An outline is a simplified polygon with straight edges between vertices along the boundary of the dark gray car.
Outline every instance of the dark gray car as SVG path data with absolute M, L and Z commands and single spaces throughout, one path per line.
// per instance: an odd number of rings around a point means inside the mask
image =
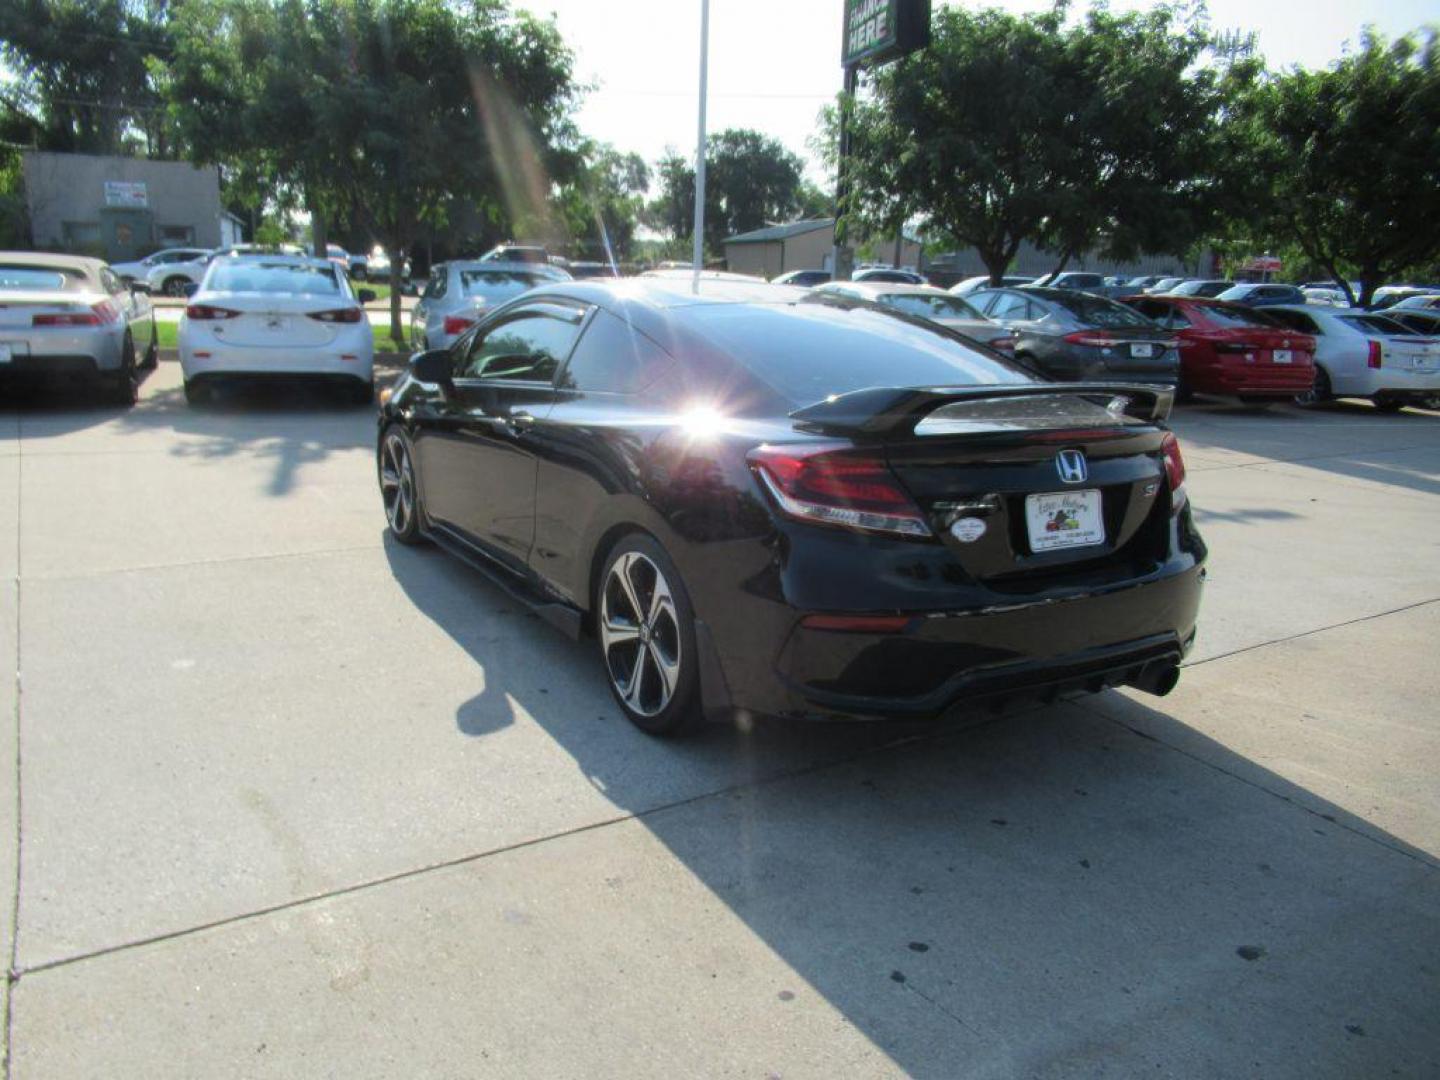
M 1307 301 L 1305 296 L 1296 286 L 1272 283 L 1248 283 L 1236 285 L 1216 296 L 1220 300 L 1255 307 L 1278 305 L 1304 305 Z
M 966 297 L 988 317 L 1013 331 L 1016 356 L 1055 380 L 1115 379 L 1172 385 L 1178 381 L 1179 357 L 1175 340 L 1163 328 L 1128 307 L 1105 298 L 1069 290 L 1029 286 L 1012 289 L 981 290 Z

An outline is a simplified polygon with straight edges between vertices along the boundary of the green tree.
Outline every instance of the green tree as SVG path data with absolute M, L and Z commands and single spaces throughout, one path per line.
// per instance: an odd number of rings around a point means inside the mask
M 323 243 L 325 218 L 343 214 L 378 237 L 391 254 L 391 335 L 401 341 L 400 288 L 404 256 L 425 230 L 442 231 L 453 208 L 462 203 L 489 221 L 526 229 L 551 227 L 549 200 L 556 186 L 569 180 L 579 161 L 570 117 L 575 94 L 571 57 L 553 23 L 511 9 L 503 0 L 476 0 L 464 5 L 428 0 L 186 0 L 178 11 L 172 94 L 198 160 L 226 162 L 310 209 L 316 247 Z
M 36 145 L 47 150 L 109 154 L 129 150 L 138 136 L 143 152 L 161 158 L 175 153 L 174 137 L 163 108 L 162 87 L 157 82 L 171 48 L 165 0 L 8 0 L 0 6 L 0 59 L 16 78 L 2 89 L 8 109 L 28 119 Z
M 803 161 L 775 139 L 749 129 L 727 129 L 707 138 L 707 168 L 705 242 L 710 251 L 718 250 L 725 237 L 795 217 L 816 203 L 816 190 L 803 180 Z M 692 236 L 695 199 L 695 177 L 692 163 L 672 153 L 659 163 L 660 196 L 650 208 L 651 221 L 678 239 Z
M 1440 73 L 1440 47 L 1433 31 L 1389 42 L 1370 32 L 1362 37 L 1360 49 L 1322 71 L 1293 70 L 1257 78 L 1237 97 L 1226 133 L 1231 142 L 1233 200 L 1250 208 L 1243 225 L 1251 236 L 1274 238 L 1276 248 L 1293 244 L 1314 264 L 1321 267 L 1350 295 L 1349 279 L 1360 281 L 1359 304 L 1367 305 L 1380 284 L 1440 261 Z
M 913 217 L 977 250 L 996 281 L 1028 239 L 1056 253 L 1060 269 L 1074 255 L 1091 250 L 1123 259 L 1145 251 L 1179 252 L 1190 246 L 1206 224 L 1209 147 L 1221 104 L 1215 72 L 1194 67 L 1208 40 L 1182 9 L 1164 4 L 1148 12 L 1117 15 L 1099 6 L 1079 24 L 1066 26 L 1064 5 L 1023 18 L 994 9 L 973 11 L 952 7 L 935 12 L 930 47 L 874 73 L 869 96 L 839 106 L 852 112 L 851 183 L 847 211 L 872 230 L 889 232 Z M 832 145 L 838 110 L 831 110 Z
M 572 249 L 578 257 L 624 260 L 632 258 L 635 232 L 645 211 L 645 196 L 651 184 L 651 171 L 639 154 L 621 152 L 609 145 L 586 142 L 579 150 L 581 165 L 572 181 L 564 186 L 560 198 Z

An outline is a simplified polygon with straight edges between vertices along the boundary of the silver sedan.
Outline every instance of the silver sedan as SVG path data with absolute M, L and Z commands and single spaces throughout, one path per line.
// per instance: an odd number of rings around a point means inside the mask
M 988 318 L 963 297 L 932 286 L 851 281 L 826 283 L 815 287 L 814 292 L 873 303 L 942 324 L 972 339 L 995 348 L 1012 350 L 1014 346 L 1013 334 L 1006 327 Z
M 420 299 L 412 311 L 410 333 L 412 347 L 416 349 L 437 349 L 447 347 L 477 322 L 486 311 L 506 302 L 538 284 L 570 279 L 570 275 L 560 268 L 548 265 L 491 260 L 441 263 L 434 266 Z
M 0 251 L 0 377 L 11 380 L 74 377 L 99 383 L 109 401 L 126 405 L 135 403 L 138 389 L 138 368 L 155 366 L 157 358 L 156 322 L 149 298 L 143 287 L 128 287 L 108 265 L 97 259 L 56 254 Z

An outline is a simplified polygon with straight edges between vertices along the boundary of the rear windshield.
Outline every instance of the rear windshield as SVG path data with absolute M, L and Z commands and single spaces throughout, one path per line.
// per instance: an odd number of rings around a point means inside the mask
M 12 291 L 81 290 L 84 285 L 84 277 L 80 272 L 57 267 L 0 265 L 0 290 Z
M 216 264 L 206 287 L 218 291 L 335 295 L 341 292 L 334 268 L 329 267 L 315 267 L 290 264 L 243 261 L 226 261 Z
M 467 270 L 460 273 L 462 292 L 467 296 L 481 296 L 494 299 L 505 299 L 521 293 L 545 280 L 541 275 L 510 271 Z
M 1388 336 L 1413 335 L 1417 332 L 1393 319 L 1377 316 L 1340 316 L 1341 321 L 1367 334 L 1379 334 Z
M 1092 326 L 1110 328 L 1144 328 L 1153 326 L 1152 322 L 1134 310 L 1103 298 L 1079 294 L 1047 293 L 1044 299 L 1066 310 L 1083 322 Z
M 809 300 L 793 305 L 718 304 L 694 306 L 686 313 L 698 328 L 757 377 L 795 405 L 809 405 L 830 396 L 870 387 L 959 386 L 1034 382 L 1036 378 L 1017 365 L 966 346 L 944 329 L 911 323 L 875 308 L 846 307 L 833 302 Z
M 1217 305 L 1206 305 L 1203 310 L 1211 321 L 1227 326 L 1236 327 L 1253 327 L 1257 326 L 1275 328 L 1281 325 L 1276 319 L 1257 310 L 1234 305 Z
M 887 306 L 911 315 L 935 319 L 960 319 L 981 320 L 985 318 L 976 308 L 958 297 L 937 295 L 909 293 L 895 293 L 881 296 L 879 301 Z

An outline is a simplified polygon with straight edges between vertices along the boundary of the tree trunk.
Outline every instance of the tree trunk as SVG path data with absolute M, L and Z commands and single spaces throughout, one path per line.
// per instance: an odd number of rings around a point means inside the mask
M 1376 290 L 1385 281 L 1385 275 L 1376 267 L 1362 267 L 1359 275 L 1361 287 L 1360 294 L 1356 302 L 1361 308 L 1368 308 L 1373 301 L 1373 297 Z
M 1004 274 L 1009 264 L 1009 259 L 1004 252 L 988 248 L 977 248 L 977 252 L 986 266 L 989 276 L 989 284 L 993 287 L 999 287 L 1002 283 Z
M 1053 270 L 1040 281 L 1036 284 L 1048 284 L 1058 278 L 1058 276 L 1064 272 L 1073 255 L 1073 249 L 1066 248 L 1062 251 L 1060 259 L 1054 270 Z
M 390 289 L 390 335 L 395 345 L 403 351 L 404 343 L 401 315 L 401 306 L 404 262 L 405 263 L 404 246 L 387 239 L 389 249 L 390 263 L 389 283 Z
M 323 259 L 328 258 L 328 245 L 327 222 L 324 212 L 312 204 L 309 208 L 311 218 L 313 253 L 316 258 Z

